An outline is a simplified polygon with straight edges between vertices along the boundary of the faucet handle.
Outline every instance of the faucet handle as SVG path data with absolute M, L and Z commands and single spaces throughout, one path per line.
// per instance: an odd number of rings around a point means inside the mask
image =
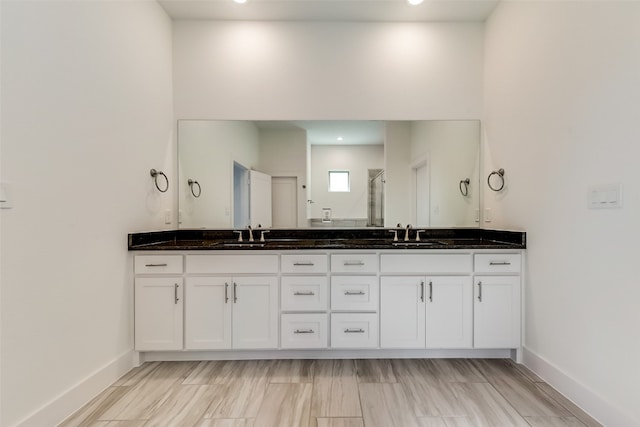
M 265 233 L 269 233 L 271 231 L 269 230 L 261 230 L 260 241 L 261 242 L 265 242 L 265 236 L 264 238 Z
M 240 242 L 243 242 L 242 231 L 243 230 L 235 230 L 232 232 L 237 233 L 238 233 L 238 240 L 236 241 Z
M 394 233 L 393 240 L 395 242 L 397 242 L 398 241 L 397 230 L 387 230 L 391 233 Z
M 416 230 L 416 237 L 415 241 L 417 242 L 421 240 L 420 238 L 420 234 L 421 232 L 425 232 L 426 230 L 422 229 L 424 230 Z

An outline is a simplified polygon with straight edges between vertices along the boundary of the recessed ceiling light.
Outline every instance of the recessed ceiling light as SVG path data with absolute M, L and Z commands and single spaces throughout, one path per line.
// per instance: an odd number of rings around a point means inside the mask
M 425 0 L 407 0 L 407 2 L 409 5 L 413 5 L 413 6 L 421 4 Z
M 340 137 L 337 137 L 338 142 L 339 141 L 343 141 L 343 137 L 342 136 L 338 136 Z
M 243 4 L 247 2 L 247 0 L 232 0 L 236 3 L 239 4 Z

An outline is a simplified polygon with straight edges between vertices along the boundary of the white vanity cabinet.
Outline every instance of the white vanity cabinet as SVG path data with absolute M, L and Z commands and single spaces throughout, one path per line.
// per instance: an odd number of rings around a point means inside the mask
M 278 347 L 278 279 L 276 274 L 278 270 L 278 256 L 265 254 L 225 255 L 186 255 L 187 288 L 185 298 L 185 350 L 240 349 L 273 349 Z
M 438 254 L 411 253 L 405 254 L 381 254 L 381 274 L 390 273 L 381 277 L 381 307 L 380 312 L 381 348 L 448 348 L 452 349 L 471 348 L 473 344 L 472 266 L 470 253 L 456 253 Z
M 162 255 L 153 255 L 151 256 L 136 256 L 134 260 L 135 271 L 134 286 L 134 313 L 135 331 L 134 335 L 135 349 L 139 351 L 180 350 L 183 346 L 183 280 L 182 276 L 183 268 L 183 257 L 179 255 L 166 256 Z
M 501 253 L 475 254 L 474 259 L 474 347 L 479 348 L 519 348 L 521 344 L 521 254 Z
M 303 251 L 237 250 L 151 253 L 136 254 L 134 258 L 135 350 L 147 353 L 148 360 L 177 357 L 170 352 L 190 353 L 178 357 L 245 357 L 246 350 L 270 350 L 255 354 L 276 358 L 271 350 L 288 357 L 323 357 L 335 350 L 334 354 L 373 357 L 401 354 L 423 355 L 438 354 L 514 354 L 513 350 L 521 350 L 521 304 L 523 252 L 519 250 L 478 250 L 474 249 L 442 250 L 407 249 L 399 250 L 314 250 Z

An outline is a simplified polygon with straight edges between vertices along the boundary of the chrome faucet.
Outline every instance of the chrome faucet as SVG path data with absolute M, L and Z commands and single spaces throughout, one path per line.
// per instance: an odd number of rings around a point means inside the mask
M 405 232 L 404 241 L 409 241 L 409 231 L 412 227 L 411 224 L 407 224 L 406 229 L 405 227 Z
M 233 232 L 238 234 L 238 240 L 236 241 L 240 242 L 243 242 L 242 230 L 234 230 Z
M 252 228 L 249 224 L 247 227 L 249 231 L 249 240 L 247 241 L 251 242 L 254 242 L 254 240 Z

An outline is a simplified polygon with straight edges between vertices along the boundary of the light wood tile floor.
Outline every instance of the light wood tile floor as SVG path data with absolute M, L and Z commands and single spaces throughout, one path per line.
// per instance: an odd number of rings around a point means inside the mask
M 62 423 L 60 427 L 374 427 L 592 427 L 601 425 L 524 367 L 504 359 L 381 359 L 377 360 L 286 360 L 179 362 L 153 362 L 134 369 Z

